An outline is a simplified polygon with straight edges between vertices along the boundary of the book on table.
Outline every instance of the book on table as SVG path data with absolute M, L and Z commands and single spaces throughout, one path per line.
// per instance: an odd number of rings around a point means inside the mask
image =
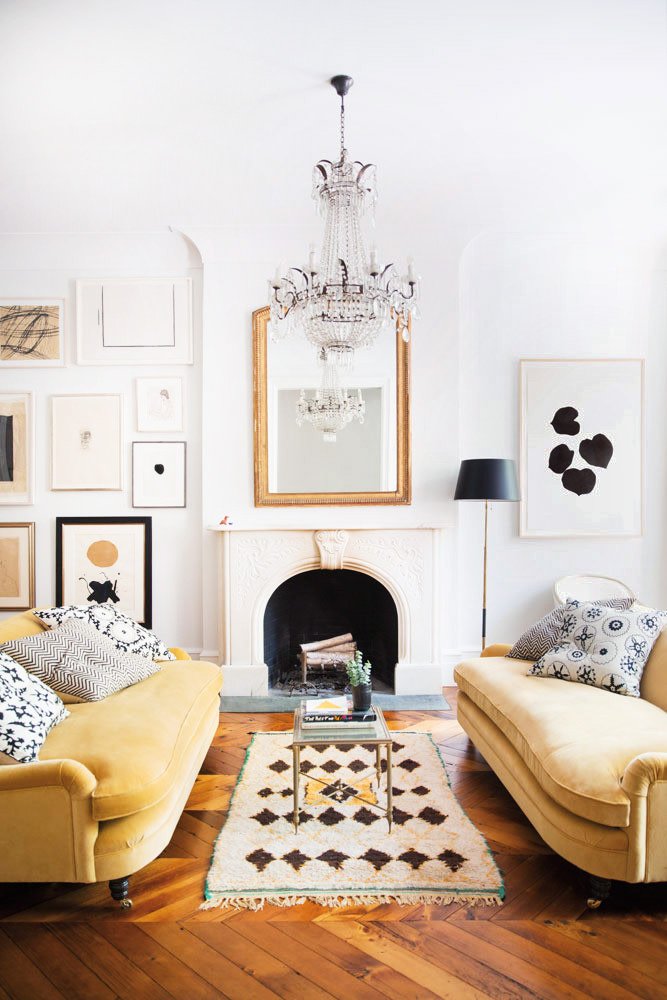
M 377 716 L 373 707 L 366 711 L 355 711 L 346 697 L 328 697 L 307 700 L 302 711 L 302 723 L 303 727 L 334 728 L 356 727 L 372 728 L 376 722 Z

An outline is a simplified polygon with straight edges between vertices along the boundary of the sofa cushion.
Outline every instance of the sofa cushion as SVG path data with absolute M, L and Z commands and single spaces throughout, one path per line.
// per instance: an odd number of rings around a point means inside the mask
M 92 625 L 110 640 L 118 650 L 146 657 L 150 660 L 173 660 L 174 656 L 163 642 L 151 631 L 145 628 L 128 616 L 118 611 L 111 605 L 86 604 L 88 605 L 67 605 L 59 607 L 35 610 L 34 615 L 47 626 L 54 628 L 71 619 L 78 619 Z
M 667 617 L 664 612 L 644 608 L 638 605 L 624 611 L 599 606 L 595 603 L 568 602 L 564 611 L 561 635 L 557 643 L 541 657 L 528 671 L 532 676 L 549 677 L 594 686 L 619 695 L 640 697 L 640 682 L 646 661 Z
M 7 653 L 24 666 L 27 671 L 40 679 L 58 694 L 70 696 L 70 700 L 88 702 L 100 700 L 115 692 L 145 679 L 160 670 L 160 666 L 142 656 L 119 651 L 113 642 L 91 625 L 75 619 L 68 619 L 58 628 L 32 636 L 13 639 L 0 645 L 0 652 Z
M 562 634 L 566 604 L 560 604 L 528 628 L 514 644 L 507 655 L 512 658 L 536 661 L 558 643 Z M 633 602 L 632 598 L 615 598 L 591 602 L 597 605 L 626 610 L 632 606 Z M 576 599 L 571 599 L 566 603 L 572 607 L 577 607 L 584 603 Z
M 640 753 L 667 751 L 667 713 L 643 699 L 619 698 L 603 689 L 526 676 L 528 662 L 500 657 L 489 657 L 464 661 L 455 669 L 455 679 L 460 688 L 505 734 L 547 793 L 563 806 L 579 816 L 607 826 L 627 827 L 630 819 L 630 801 L 621 786 L 621 779 L 629 762 Z
M 49 731 L 65 719 L 68 713 L 63 703 L 51 689 L 27 672 L 24 667 L 0 650 L 0 755 L 7 758 L 8 763 L 30 763 L 36 761 Z
M 100 820 L 121 817 L 151 807 L 167 795 L 180 772 L 182 759 L 207 708 L 217 700 L 221 684 L 221 668 L 209 663 L 188 661 L 165 663 L 159 672 L 141 683 L 117 692 L 100 702 L 71 705 L 69 717 L 46 738 L 39 759 L 73 759 L 82 763 L 96 777 L 97 785 L 92 796 L 93 817 Z

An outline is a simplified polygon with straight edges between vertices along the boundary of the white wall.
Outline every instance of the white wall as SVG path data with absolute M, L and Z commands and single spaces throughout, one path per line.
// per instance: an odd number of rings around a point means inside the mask
M 0 368 L 0 390 L 32 390 L 35 401 L 36 452 L 34 505 L 0 506 L 0 520 L 34 521 L 36 534 L 36 604 L 50 605 L 55 597 L 55 517 L 60 516 L 107 516 L 152 515 L 153 524 L 153 621 L 155 630 L 169 641 L 198 651 L 201 646 L 201 415 L 200 394 L 201 372 L 201 263 L 195 251 L 179 234 L 112 234 L 8 235 L 0 237 L 0 298 L 41 296 L 66 298 L 66 368 Z M 191 276 L 194 290 L 195 365 L 169 366 L 158 371 L 149 366 L 77 366 L 75 335 L 75 279 L 82 277 L 120 276 Z M 123 421 L 124 491 L 50 491 L 50 395 L 97 392 L 123 394 Z M 131 505 L 131 441 L 136 440 L 161 440 L 165 435 L 136 433 L 135 378 L 160 373 L 184 377 L 185 405 L 185 433 L 165 436 L 170 440 L 187 439 L 188 493 L 186 509 L 134 510 Z

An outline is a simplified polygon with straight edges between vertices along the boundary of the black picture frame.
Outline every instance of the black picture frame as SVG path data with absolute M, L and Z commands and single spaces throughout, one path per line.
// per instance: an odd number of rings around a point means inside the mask
M 63 529 L 68 526 L 81 525 L 126 525 L 131 524 L 144 526 L 144 563 L 143 567 L 144 601 L 143 617 L 138 623 L 147 628 L 152 627 L 152 516 L 119 516 L 81 517 L 56 517 L 56 528 L 55 600 L 57 605 L 63 604 L 64 586 L 65 582 L 63 576 Z

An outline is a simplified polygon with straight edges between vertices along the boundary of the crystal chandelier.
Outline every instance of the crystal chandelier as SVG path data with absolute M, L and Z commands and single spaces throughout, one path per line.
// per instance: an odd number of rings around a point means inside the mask
M 296 329 L 303 329 L 306 337 L 330 363 L 350 366 L 356 349 L 371 345 L 386 326 L 396 322 L 405 340 L 409 339 L 408 319 L 415 311 L 419 282 L 411 259 L 404 277 L 399 275 L 393 264 L 379 265 L 376 249 L 367 252 L 361 217 L 373 211 L 377 198 L 374 165 L 350 160 L 345 145 L 345 97 L 353 83 L 352 77 L 340 75 L 330 81 L 340 98 L 340 157 L 338 161 L 322 160 L 314 167 L 312 196 L 325 220 L 323 246 L 318 264 L 315 248 L 311 246 L 307 266 L 289 268 L 286 274 L 277 269 L 270 286 L 272 336 L 277 339 Z
M 324 359 L 322 382 L 320 387 L 312 397 L 308 397 L 302 388 L 297 406 L 297 423 L 300 427 L 305 422 L 312 424 L 316 430 L 322 431 L 324 442 L 335 442 L 337 433 L 349 424 L 356 417 L 360 423 L 364 423 L 365 405 L 360 388 L 353 396 L 340 385 L 337 366 Z

